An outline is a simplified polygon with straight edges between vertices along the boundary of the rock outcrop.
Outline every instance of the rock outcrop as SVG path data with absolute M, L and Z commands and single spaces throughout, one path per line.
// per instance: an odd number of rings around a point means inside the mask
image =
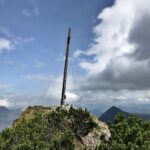
M 100 121 L 96 117 L 91 114 L 85 109 L 80 108 L 78 109 L 68 105 L 60 107 L 44 107 L 40 106 L 30 107 L 25 110 L 19 118 L 15 120 L 11 128 L 5 130 L 1 133 L 0 138 L 0 149 L 19 150 L 26 149 L 30 150 L 34 149 L 47 150 L 52 149 L 60 150 L 58 149 L 69 150 L 78 150 L 86 148 L 90 150 L 94 150 L 96 146 L 100 145 L 100 140 L 101 136 L 104 136 L 105 140 L 108 141 L 111 135 L 109 130 L 106 124 Z

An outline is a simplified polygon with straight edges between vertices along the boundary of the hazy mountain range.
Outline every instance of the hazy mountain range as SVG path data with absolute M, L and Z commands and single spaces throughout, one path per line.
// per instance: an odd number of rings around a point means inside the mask
M 20 115 L 21 111 L 21 109 L 9 109 L 5 107 L 1 106 L 0 107 L 0 131 L 5 128 L 10 126 L 12 124 L 13 120 L 14 120 Z
M 113 106 L 111 107 L 107 105 L 94 105 L 94 104 L 92 105 L 82 106 L 85 107 L 93 114 L 94 114 L 98 117 L 99 117 L 101 121 L 107 122 L 109 121 L 113 122 L 116 114 L 120 112 L 121 112 L 127 117 L 132 114 L 136 114 L 141 117 L 141 118 L 150 120 L 150 115 L 148 109 L 143 109 L 142 111 L 142 105 L 141 108 L 137 106 L 137 111 L 135 107 L 120 107 L 122 106 L 117 107 Z M 5 107 L 1 106 L 0 107 L 0 131 L 5 128 L 10 127 L 10 126 L 15 119 L 19 117 L 21 113 L 21 109 L 9 109 Z M 147 107 L 144 108 L 148 108 L 148 105 Z M 77 107 L 79 107 L 78 105 Z
M 148 114 L 140 113 L 142 114 L 134 113 L 129 113 L 125 111 L 124 111 L 121 109 L 117 107 L 113 106 L 110 108 L 102 114 L 99 118 L 101 121 L 106 122 L 114 122 L 115 116 L 119 113 L 123 113 L 125 117 L 126 118 L 130 116 L 131 115 L 136 115 L 145 120 L 150 120 L 150 115 Z
M 150 104 L 136 104 L 130 103 L 132 104 L 113 104 L 115 106 L 126 112 L 131 113 L 142 114 L 146 114 L 150 115 Z M 75 106 L 78 107 L 82 107 L 86 108 L 92 112 L 94 114 L 99 117 L 101 115 L 110 108 L 112 107 L 112 104 L 99 104 L 95 103 L 96 104 L 92 103 L 94 104 L 89 103 L 91 104 L 84 104 L 86 105 L 82 104 L 81 105 L 79 104 Z

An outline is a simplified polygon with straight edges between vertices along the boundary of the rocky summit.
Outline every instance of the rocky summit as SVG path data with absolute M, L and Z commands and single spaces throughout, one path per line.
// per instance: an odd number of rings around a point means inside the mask
M 45 107 L 41 106 L 29 107 L 23 112 L 19 118 L 15 120 L 11 128 L 3 130 L 0 134 L 0 150 L 83 150 L 87 149 L 90 150 L 94 150 L 101 142 L 101 137 L 108 141 L 111 135 L 107 125 L 99 120 L 89 112 L 85 109 L 79 108 L 75 108 L 72 106 L 67 105 L 60 107 Z

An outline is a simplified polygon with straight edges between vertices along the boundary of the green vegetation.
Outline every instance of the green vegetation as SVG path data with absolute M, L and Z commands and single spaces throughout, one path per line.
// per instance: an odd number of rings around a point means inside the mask
M 129 116 L 128 119 L 125 119 L 124 115 L 120 113 L 120 114 L 117 115 L 115 119 L 115 123 L 113 124 L 109 124 L 109 129 L 111 133 L 111 138 L 109 142 L 107 142 L 102 138 L 101 140 L 103 141 L 100 145 L 98 149 L 99 150 L 150 150 L 150 121 L 144 121 L 138 117 L 133 115 L 134 116 Z
M 14 122 L 12 128 L 6 129 L 0 133 L 0 150 L 72 150 L 82 148 L 84 147 L 82 142 L 82 137 L 84 137 L 85 136 L 95 128 L 97 128 L 97 124 L 94 120 L 94 119 L 86 109 L 85 110 L 81 109 L 76 109 L 72 107 L 67 108 L 57 107 L 56 108 L 52 107 L 29 107 L 21 116 L 21 117 Z
M 25 111 L 22 114 L 18 120 L 14 121 L 12 128 L 6 129 L 0 133 L 0 150 L 84 150 L 89 150 L 89 143 L 91 144 L 92 149 L 99 150 L 150 150 L 150 121 L 145 121 L 141 119 L 136 116 L 129 116 L 127 120 L 121 113 L 116 116 L 114 124 L 110 123 L 108 125 L 111 133 L 111 137 L 108 141 L 105 134 L 110 134 L 107 132 L 102 132 L 107 125 L 100 126 L 100 122 L 86 110 L 81 109 L 76 109 L 71 106 L 55 107 L 30 107 Z M 100 143 L 100 145 L 96 144 Z

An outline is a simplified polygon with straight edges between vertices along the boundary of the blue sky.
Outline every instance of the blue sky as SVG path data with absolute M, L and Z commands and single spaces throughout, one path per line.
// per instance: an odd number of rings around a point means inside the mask
M 84 1 L 76 0 L 77 1 L 69 0 L 62 0 L 64 1 L 56 0 L 25 0 L 27 1 L 19 0 L 5 0 L 0 2 L 0 18 L 1 38 L 9 39 L 12 43 L 19 42 L 14 47 L 9 50 L 3 49 L 0 54 L 0 71 L 1 75 L 0 82 L 2 84 L 7 84 L 11 87 L 7 89 L 1 89 L 1 92 L 5 91 L 10 92 L 20 90 L 36 90 L 40 88 L 46 88 L 48 85 L 48 83 L 25 79 L 25 75 L 45 74 L 56 74 L 59 67 L 60 67 L 61 71 L 57 73 L 62 73 L 62 59 L 64 54 L 66 43 L 66 36 L 68 28 L 71 27 L 72 29 L 71 52 L 71 56 L 77 48 L 86 49 L 90 43 L 93 36 L 92 32 L 92 28 L 97 22 L 97 15 L 103 8 L 107 6 L 112 5 L 112 1 L 108 0 L 103 1 L 99 0 L 82 0 Z M 12 34 L 10 38 L 8 34 Z M 20 36 L 23 40 L 19 40 Z M 3 33 L 4 31 L 9 33 Z
M 61 92 L 63 70 L 67 31 L 70 26 L 72 29 L 70 52 L 69 73 L 67 83 L 67 98 L 66 103 L 89 104 L 104 104 L 117 105 L 150 103 L 150 53 L 149 51 L 150 47 L 149 41 L 150 37 L 149 29 L 150 23 L 150 12 L 149 10 L 150 4 L 149 0 L 144 0 L 144 2 L 140 0 L 90 0 L 40 0 L 0 0 L 0 105 L 15 107 L 24 107 L 30 105 L 44 105 L 59 104 Z

